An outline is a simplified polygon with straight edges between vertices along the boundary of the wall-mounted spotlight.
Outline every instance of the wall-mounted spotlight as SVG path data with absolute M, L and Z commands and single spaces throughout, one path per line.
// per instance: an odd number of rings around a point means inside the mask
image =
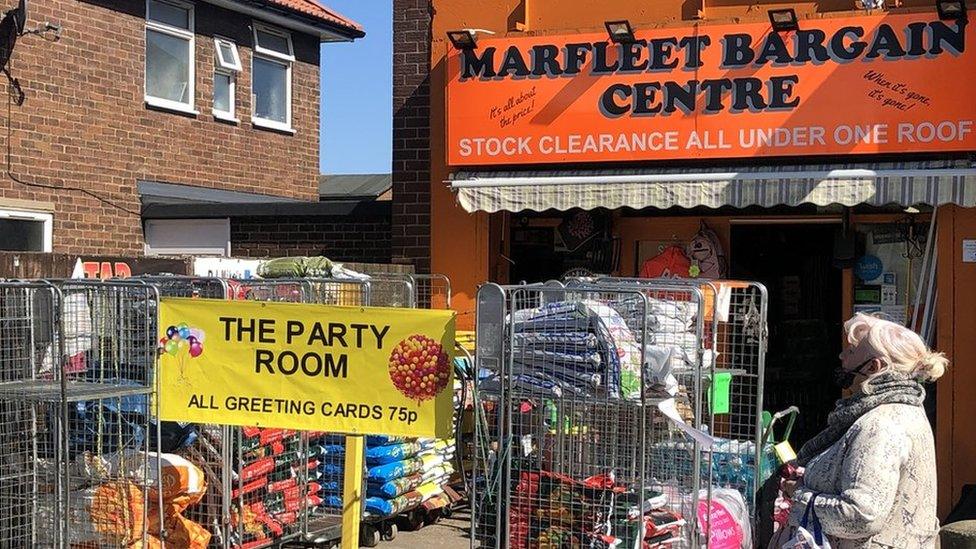
M 773 31 L 778 32 L 784 32 L 795 31 L 799 29 L 798 20 L 795 10 L 792 8 L 778 9 L 769 10 L 768 14 Z
M 476 32 L 466 29 L 465 30 L 449 31 L 447 33 L 448 38 L 455 48 L 461 50 L 471 50 L 476 49 L 477 43 Z
M 490 35 L 495 35 L 493 31 L 482 29 L 470 29 L 466 29 L 447 32 L 448 39 L 456 49 L 463 50 L 473 50 L 477 48 L 477 34 L 482 33 Z
M 964 19 L 966 15 L 965 1 L 961 0 L 936 0 L 936 6 L 939 18 L 942 20 L 955 20 Z
M 611 41 L 616 43 L 629 44 L 636 42 L 636 38 L 633 30 L 628 20 L 620 20 L 618 21 L 606 21 L 605 25 Z

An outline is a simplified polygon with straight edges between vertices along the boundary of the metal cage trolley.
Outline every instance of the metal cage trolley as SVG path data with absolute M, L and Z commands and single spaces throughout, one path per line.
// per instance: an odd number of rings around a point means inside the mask
M 81 546 L 126 547 L 151 537 L 162 538 L 161 501 L 149 499 L 152 491 L 161 494 L 153 480 L 160 478 L 159 462 L 150 451 L 158 435 L 152 408 L 156 359 L 155 316 L 158 297 L 154 288 L 139 283 L 70 281 L 0 282 L 0 548 Z
M 698 445 L 680 427 L 696 424 L 694 395 L 701 383 L 700 352 L 703 327 L 695 312 L 704 306 L 699 290 L 589 284 L 568 288 L 559 283 L 519 286 L 482 285 L 477 295 L 476 346 L 478 428 L 489 432 L 479 435 L 478 463 L 488 463 L 484 470 L 476 470 L 473 489 L 472 547 L 518 548 L 542 545 L 571 546 L 638 546 L 639 542 L 668 543 L 674 546 L 697 547 L 696 513 L 700 486 Z M 685 406 L 679 406 L 680 387 L 673 371 L 686 372 L 691 388 L 685 390 Z M 654 448 L 676 448 L 662 457 L 654 453 Z
M 748 507 L 752 520 L 756 517 L 756 494 L 763 481 L 770 476 L 775 465 L 762 451 L 762 422 L 765 358 L 768 334 L 767 321 L 768 297 L 765 286 L 756 282 L 723 280 L 596 278 L 590 281 L 599 284 L 620 284 L 651 287 L 698 288 L 704 293 L 705 305 L 701 315 L 705 321 L 703 385 L 700 400 L 706 405 L 701 408 L 700 422 L 716 440 L 702 474 L 707 488 L 730 488 L 739 491 Z

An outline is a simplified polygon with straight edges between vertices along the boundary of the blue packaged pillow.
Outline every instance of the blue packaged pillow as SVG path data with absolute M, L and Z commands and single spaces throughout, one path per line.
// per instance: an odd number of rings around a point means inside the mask
M 335 495 L 341 495 L 343 486 L 343 479 L 333 479 L 331 480 L 321 480 L 317 483 L 320 485 L 320 491 L 324 496 Z
M 326 495 L 323 499 L 322 507 L 324 507 L 341 509 L 343 506 L 342 497 L 338 495 Z
M 319 472 L 325 477 L 342 477 L 345 465 L 341 462 L 322 462 L 319 467 Z
M 318 446 L 317 450 L 318 454 L 324 457 L 341 456 L 345 456 L 345 449 L 344 445 L 336 444 L 323 444 Z M 313 450 L 315 449 L 313 446 Z
M 380 446 L 399 443 L 407 440 L 403 437 L 380 435 L 368 435 L 366 438 L 366 442 L 367 446 Z
M 424 476 L 418 473 L 392 480 L 382 484 L 373 483 L 369 483 L 367 487 L 367 495 L 373 497 L 394 498 L 415 489 L 424 483 Z
M 416 458 L 411 458 L 406 460 L 370 467 L 367 475 L 367 479 L 376 483 L 382 483 L 419 472 L 423 467 L 423 460 Z
M 378 465 L 390 463 L 403 460 L 414 456 L 421 451 L 421 446 L 415 442 L 406 442 L 398 444 L 368 447 L 366 450 L 366 460 L 368 465 Z

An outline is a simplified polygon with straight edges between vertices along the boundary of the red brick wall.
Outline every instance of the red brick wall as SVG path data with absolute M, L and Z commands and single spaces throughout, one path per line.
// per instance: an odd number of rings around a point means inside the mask
M 430 46 L 431 12 L 429 0 L 394 0 L 393 7 L 394 65 L 393 98 L 394 103 L 393 138 L 393 262 L 413 264 L 418 272 L 430 272 L 430 93 Z
M 28 28 L 46 20 L 62 24 L 62 40 L 53 43 L 31 36 L 19 39 L 11 63 L 13 75 L 19 78 L 27 97 L 23 106 L 12 105 L 10 118 L 4 105 L 0 104 L 0 160 L 10 146 L 12 171 L 19 180 L 52 186 L 82 188 L 116 204 L 112 205 L 76 191 L 41 189 L 17 183 L 0 170 L 0 198 L 55 202 L 54 251 L 70 253 L 141 254 L 143 242 L 136 181 L 148 180 L 276 195 L 312 200 L 317 198 L 319 123 L 319 39 L 292 33 L 297 62 L 293 65 L 293 136 L 257 129 L 250 124 L 251 19 L 202 2 L 196 2 L 195 107 L 201 114 L 190 116 L 148 109 L 144 104 L 145 2 L 141 0 L 32 0 Z M 237 80 L 236 107 L 239 126 L 216 121 L 211 114 L 214 55 L 213 33 L 237 40 L 244 69 Z
M 389 210 L 382 212 L 347 216 L 295 217 L 286 220 L 267 217 L 236 218 L 231 220 L 231 239 L 232 255 L 236 257 L 275 257 L 301 255 L 306 256 L 323 255 L 333 260 L 383 264 L 391 263 L 391 234 Z

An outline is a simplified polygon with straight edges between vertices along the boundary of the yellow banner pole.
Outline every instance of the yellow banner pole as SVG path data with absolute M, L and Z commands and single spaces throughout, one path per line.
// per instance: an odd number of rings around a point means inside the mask
M 360 525 L 362 513 L 362 498 L 365 443 L 364 436 L 345 436 L 345 446 L 342 526 L 341 537 L 341 549 L 358 549 L 360 536 Z

